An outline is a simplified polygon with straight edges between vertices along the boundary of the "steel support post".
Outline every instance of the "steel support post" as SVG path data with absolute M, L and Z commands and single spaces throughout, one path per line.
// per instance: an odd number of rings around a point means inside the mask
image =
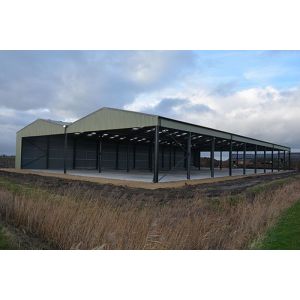
M 96 160 L 95 169 L 98 170 L 99 158 L 98 154 L 99 152 L 99 141 L 100 140 L 96 139 Z
M 288 154 L 288 168 L 290 171 L 291 167 L 291 151 L 289 151 Z
M 126 171 L 129 172 L 129 157 L 130 145 L 128 142 L 127 147 L 126 151 L 127 149 L 126 154 Z
M 272 163 L 271 170 L 273 174 L 274 168 L 274 146 L 272 149 L 271 156 L 271 161 Z
M 175 169 L 176 163 L 176 149 L 174 146 L 173 160 L 173 165 Z
M 72 164 L 72 168 L 75 169 L 76 167 L 76 153 L 77 139 L 75 136 L 73 139 L 73 153 Z
M 102 171 L 102 140 L 100 137 L 99 141 L 98 152 L 98 172 L 101 173 Z
M 247 145 L 248 144 L 244 143 L 243 156 L 243 175 L 246 175 L 246 149 Z
M 154 147 L 154 169 L 153 178 L 153 182 L 156 183 L 158 182 L 159 168 L 159 132 L 160 126 L 156 126 L 155 129 Z
M 286 170 L 286 152 L 284 149 L 283 156 L 283 169 Z
M 66 174 L 67 170 L 67 152 L 68 144 L 67 129 L 68 126 L 66 125 L 64 125 L 64 160 L 63 164 L 64 174 Z
M 161 161 L 162 159 L 161 166 L 163 170 L 164 168 L 164 151 L 165 149 L 163 145 L 161 147 L 162 152 L 160 153 L 162 153 L 161 156 Z
M 213 179 L 214 175 L 214 160 L 215 144 L 215 137 L 213 137 L 211 143 L 211 153 L 210 157 L 211 171 L 211 176 Z
M 254 172 L 256 175 L 257 171 L 257 145 L 255 145 L 254 161 Z
M 188 133 L 187 146 L 187 152 L 186 150 L 187 155 L 186 159 L 187 167 L 187 177 L 188 181 L 190 179 L 191 169 L 191 132 Z
M 117 142 L 116 147 L 116 154 L 115 169 L 118 170 L 119 168 L 119 145 Z
M 137 168 L 136 167 L 136 144 L 133 144 L 133 169 Z
M 266 148 L 264 148 L 264 173 L 266 173 Z
M 199 150 L 199 166 L 198 167 L 200 171 L 201 169 L 201 150 Z
M 49 148 L 50 138 L 51 137 L 47 136 L 46 152 L 46 169 L 49 169 Z
M 239 152 L 237 149 L 236 154 L 236 163 L 238 169 L 239 161 Z
M 278 158 L 277 156 L 278 160 L 278 173 L 280 170 L 280 150 L 278 150 L 278 155 L 277 153 Z
M 172 168 L 172 145 L 170 145 L 169 150 L 169 170 L 173 169 Z
M 219 167 L 221 171 L 222 169 L 222 153 L 224 152 L 220 151 L 220 164 Z
M 148 166 L 150 171 L 152 171 L 152 146 L 150 143 L 148 151 Z
M 229 157 L 229 176 L 232 176 L 232 138 L 230 141 Z

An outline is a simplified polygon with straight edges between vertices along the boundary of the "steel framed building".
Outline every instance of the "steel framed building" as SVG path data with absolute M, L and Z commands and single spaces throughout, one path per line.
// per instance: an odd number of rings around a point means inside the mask
M 263 152 L 265 158 L 268 151 L 272 156 L 272 171 L 274 160 L 274 153 L 278 158 L 283 156 L 283 165 L 278 164 L 278 169 L 290 169 L 290 148 L 288 147 L 251 138 L 155 115 L 110 108 L 102 108 L 72 123 L 57 121 L 38 119 L 17 132 L 16 143 L 16 168 L 33 169 L 62 169 L 65 173 L 69 169 L 95 169 L 101 172 L 111 169 L 124 170 L 128 172 L 132 170 L 147 170 L 153 173 L 153 182 L 159 182 L 159 171 L 179 169 L 186 170 L 186 178 L 191 179 L 191 168 L 200 168 L 200 161 L 201 151 L 210 152 L 210 176 L 214 177 L 215 152 L 220 151 L 220 163 L 222 167 L 222 153 L 227 151 L 229 155 L 228 164 L 228 175 L 232 176 L 232 161 L 233 151 L 243 151 L 243 173 L 246 174 L 246 154 L 249 150 L 254 152 L 254 172 L 257 172 L 256 160 L 257 152 Z

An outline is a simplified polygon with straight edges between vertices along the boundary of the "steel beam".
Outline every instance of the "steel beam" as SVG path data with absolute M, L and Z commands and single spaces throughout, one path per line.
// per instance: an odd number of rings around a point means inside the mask
M 159 134 L 160 126 L 156 126 L 155 129 L 154 147 L 154 167 L 153 178 L 153 182 L 156 183 L 158 182 L 159 170 Z
M 186 159 L 187 169 L 187 177 L 188 181 L 190 179 L 191 169 L 191 132 L 188 133 L 187 144 L 187 152 L 186 150 L 187 155 Z
M 215 137 L 213 137 L 211 141 L 211 150 L 210 161 L 211 167 L 210 165 L 211 169 L 211 176 L 213 179 L 214 175 L 214 160 L 215 144 Z

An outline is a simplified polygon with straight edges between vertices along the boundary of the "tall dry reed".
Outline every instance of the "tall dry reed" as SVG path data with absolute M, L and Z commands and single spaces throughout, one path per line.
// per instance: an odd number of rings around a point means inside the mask
M 263 192 L 248 199 L 244 194 L 237 200 L 225 195 L 217 199 L 207 199 L 200 195 L 189 201 L 177 199 L 171 202 L 163 203 L 141 199 L 130 199 L 121 202 L 113 197 L 110 201 L 93 198 L 91 194 L 81 200 L 74 190 L 66 196 L 58 196 L 47 193 L 37 192 L 30 194 L 13 193 L 3 188 L 0 191 L 0 217 L 7 222 L 38 236 L 60 249 L 246 249 L 252 241 L 264 233 L 269 226 L 273 224 L 281 212 L 300 198 L 300 181 L 295 181 L 272 191 Z

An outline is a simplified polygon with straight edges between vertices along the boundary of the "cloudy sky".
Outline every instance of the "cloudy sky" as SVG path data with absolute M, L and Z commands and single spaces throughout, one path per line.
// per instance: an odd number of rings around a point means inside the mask
M 300 137 L 298 133 L 300 126 L 300 51 L 120 51 L 0 51 L 0 128 L 1 132 L 0 147 L 0 154 L 15 154 L 15 132 L 37 118 L 72 121 L 85 115 L 103 106 L 121 108 L 157 114 L 177 119 L 291 146 L 294 150 L 300 148 Z

